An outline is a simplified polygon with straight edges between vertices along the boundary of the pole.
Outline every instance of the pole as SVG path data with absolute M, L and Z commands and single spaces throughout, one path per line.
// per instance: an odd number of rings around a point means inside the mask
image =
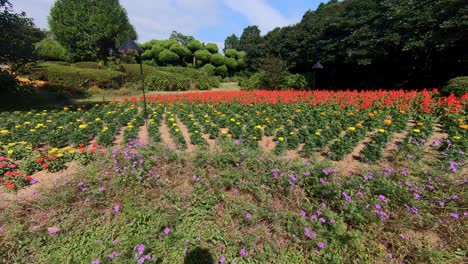
M 316 70 L 314 70 L 313 79 L 313 90 L 315 90 L 316 75 Z
M 143 71 L 142 60 L 141 53 L 139 53 L 140 67 L 142 79 L 142 89 L 143 93 L 144 109 L 144 115 L 145 125 L 147 125 L 147 113 L 146 108 L 147 108 L 146 104 L 146 100 L 144 84 L 144 78 Z

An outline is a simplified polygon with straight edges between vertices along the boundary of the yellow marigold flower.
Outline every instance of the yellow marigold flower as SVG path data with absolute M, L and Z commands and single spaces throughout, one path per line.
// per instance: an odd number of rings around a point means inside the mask
M 373 113 L 369 113 L 369 115 L 368 113 L 369 117 L 374 117 L 376 115 Z
M 64 154 L 60 152 L 60 153 L 57 154 L 58 159 L 59 158 L 64 156 Z
M 7 134 L 9 131 L 10 130 L 0 130 L 0 134 Z
M 174 118 L 170 118 L 169 121 L 174 122 L 176 120 Z
M 400 113 L 403 114 L 406 112 L 404 110 L 400 110 Z
M 198 134 L 199 132 L 197 129 L 194 133 Z
M 130 129 L 134 128 L 134 126 L 132 125 L 128 125 L 129 130 Z
M 379 134 L 380 133 L 384 133 L 386 131 L 383 129 L 378 129 Z
M 209 123 L 210 121 L 209 120 L 205 120 L 205 123 Z
M 230 118 L 231 123 L 232 122 L 233 122 L 237 121 L 233 118 Z
M 77 108 L 77 111 L 81 111 L 82 109 L 81 108 Z
M 87 128 L 87 125 L 86 124 L 83 124 L 79 125 L 80 130 L 81 129 L 83 129 Z
M 261 129 L 263 127 L 260 125 L 255 126 L 256 129 Z
M 282 141 L 283 143 L 284 139 L 283 137 L 279 137 L 278 139 L 281 143 Z
M 227 130 L 221 130 L 221 134 L 226 135 L 227 134 Z
M 172 126 L 177 126 L 177 124 L 175 123 L 173 123 Z
M 354 116 L 355 115 L 354 112 L 350 112 L 349 115 L 350 116 Z
M 453 139 L 458 140 L 462 138 L 459 136 L 453 136 Z
M 36 132 L 36 130 L 34 129 L 30 129 L 30 132 Z
M 178 128 L 176 128 L 175 131 L 178 132 L 181 130 Z
M 293 121 L 290 119 L 285 120 L 289 123 L 291 123 Z
M 468 129 L 468 125 L 464 124 L 460 125 L 459 124 L 459 128 L 464 129 L 464 130 Z
M 8 155 L 14 154 L 13 153 L 14 151 L 13 150 L 9 150 L 7 151 Z
M 64 107 L 63 110 L 66 111 L 70 109 L 68 107 Z
M 419 133 L 422 132 L 418 129 L 413 129 L 412 131 L 415 133 Z
M 354 131 L 357 129 L 354 127 L 349 127 L 348 130 L 350 131 Z
M 94 120 L 96 121 L 100 121 L 101 119 L 99 117 Z
M 300 109 L 296 109 L 295 111 L 296 113 L 300 113 L 302 111 Z
M 236 122 L 237 126 L 238 125 L 242 124 L 240 122 Z
M 417 122 L 418 127 L 419 126 L 423 126 L 425 124 L 422 122 Z
M 362 123 L 358 123 L 354 126 L 361 127 L 362 127 Z
M 324 112 L 319 113 L 323 116 L 325 116 L 327 114 Z
M 392 124 L 392 120 L 388 119 L 386 119 L 385 121 L 384 119 L 384 124 L 391 125 Z
M 58 126 L 58 129 L 63 129 L 65 127 L 61 126 Z
M 30 121 L 26 121 L 25 123 L 24 121 L 24 125 L 28 125 L 32 123 Z
M 322 133 L 318 131 L 314 133 L 316 134 L 314 135 L 320 136 L 321 134 Z
M 292 135 L 296 134 L 293 132 L 288 133 L 291 135 Z
M 70 150 L 69 153 L 70 154 L 72 155 L 76 153 L 75 152 L 74 150 Z

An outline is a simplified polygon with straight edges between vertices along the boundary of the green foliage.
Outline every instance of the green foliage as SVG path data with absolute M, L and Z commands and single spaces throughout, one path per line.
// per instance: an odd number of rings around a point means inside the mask
M 158 57 L 158 61 L 162 63 L 164 65 L 175 65 L 179 62 L 180 58 L 177 54 L 169 50 L 165 50 L 161 52 Z
M 269 89 L 280 89 L 284 87 L 287 83 L 288 71 L 288 67 L 285 61 L 278 58 L 271 57 L 263 60 L 261 67 L 263 73 L 262 80 L 262 87 Z
M 211 64 L 212 64 L 217 67 L 220 66 L 224 65 L 225 61 L 226 61 L 226 57 L 224 55 L 220 54 L 215 54 L 211 56 Z
M 231 34 L 233 35 L 227 37 L 224 42 L 224 48 L 223 50 L 226 54 L 227 50 L 231 49 L 238 50 L 240 45 L 240 41 L 238 37 L 235 34 Z M 226 55 L 227 57 L 227 54 Z
M 206 62 L 210 62 L 212 56 L 210 52 L 206 50 L 199 50 L 194 53 L 195 58 L 199 61 Z
M 44 33 L 35 27 L 32 19 L 26 17 L 25 13 L 15 12 L 12 8 L 11 4 L 7 1 L 0 1 L 0 65 L 5 65 L 9 67 L 12 74 L 17 75 L 26 64 L 36 59 L 36 53 L 35 44 L 45 37 Z
M 80 68 L 47 62 L 41 64 L 34 70 L 32 74 L 34 78 L 48 81 L 50 85 L 54 85 L 71 88 L 77 88 L 79 87 L 88 88 L 92 86 L 97 86 L 101 88 L 119 88 L 123 82 L 125 74 L 124 73 L 115 71 L 98 69 Z
M 86 69 L 101 69 L 102 67 L 102 65 L 100 63 L 88 61 L 84 61 L 82 62 L 78 62 L 71 65 L 74 67 Z
M 258 89 L 262 88 L 262 84 L 264 77 L 264 73 L 260 71 L 255 73 L 249 77 L 247 78 L 241 78 L 239 81 L 239 86 L 244 90 L 251 90 Z
M 206 64 L 202 67 L 199 69 L 205 72 L 210 76 L 212 76 L 216 73 L 215 72 L 216 67 L 211 64 L 207 63 L 209 64 Z
M 226 59 L 225 63 L 228 68 L 231 72 L 236 70 L 238 66 L 238 62 L 233 58 L 229 58 L 227 59 Z
M 225 56 L 228 58 L 232 58 L 237 59 L 238 55 L 239 57 L 239 52 L 237 50 L 233 49 L 226 49 L 225 52 Z
M 287 77 L 287 88 L 292 89 L 303 89 L 307 88 L 308 84 L 306 79 L 303 75 L 299 74 L 292 74 L 288 76 Z
M 216 67 L 214 71 L 216 75 L 223 77 L 226 77 L 228 74 L 228 68 L 225 66 L 227 65 L 224 65 Z
M 65 61 L 68 59 L 68 55 L 65 49 L 62 45 L 56 41 L 50 38 L 46 38 L 39 42 L 35 45 L 39 58 L 50 61 Z
M 49 26 L 54 37 L 70 54 L 71 59 L 77 61 L 103 59 L 107 57 L 110 49 L 115 50 L 118 45 L 128 36 L 135 40 L 137 36 L 133 27 L 129 21 L 125 9 L 120 5 L 118 0 L 104 0 L 95 2 L 87 0 L 59 0 L 54 3 L 49 16 Z
M 205 45 L 205 49 L 209 51 L 212 54 L 217 54 L 218 52 L 218 47 L 216 43 L 208 43 Z
M 265 57 L 264 40 L 261 36 L 260 29 L 256 26 L 249 26 L 244 29 L 242 34 L 240 38 L 239 50 L 243 51 L 247 54 L 247 58 L 246 63 L 247 68 L 255 69 L 259 69 L 261 64 L 262 59 Z
M 468 76 L 464 76 L 455 78 L 449 80 L 445 86 L 441 89 L 441 93 L 444 95 L 449 95 L 452 93 L 457 96 L 460 97 L 468 93 Z
M 195 39 L 193 39 L 187 44 L 187 48 L 193 53 L 195 53 L 195 52 L 204 48 L 202 43 L 199 41 Z
M 129 82 L 141 81 L 141 76 L 140 65 L 138 64 L 121 64 L 121 65 L 126 76 L 125 79 Z M 145 76 L 148 76 L 159 72 L 158 68 L 148 65 L 143 64 L 143 72 Z
M 181 58 L 185 58 L 190 57 L 192 56 L 192 52 L 187 48 L 179 44 L 174 44 L 170 47 L 170 51 L 174 52 L 175 53 Z
M 16 90 L 17 86 L 17 80 L 9 73 L 5 71 L 0 69 L 0 94 L 2 93 L 11 91 Z
M 145 86 L 151 91 L 184 91 L 189 89 L 190 85 L 190 79 L 182 75 L 174 73 L 171 73 L 160 71 L 158 73 L 149 75 L 145 79 Z
M 171 36 L 170 34 L 170 39 L 176 39 L 181 45 L 186 46 L 187 46 L 189 42 L 193 40 L 195 38 L 192 36 L 188 36 L 183 34 L 176 31 L 172 31 Z
M 175 39 L 167 39 L 169 40 L 165 40 L 159 41 L 160 44 L 163 48 L 168 49 L 173 45 L 175 44 L 179 44 L 179 42 Z

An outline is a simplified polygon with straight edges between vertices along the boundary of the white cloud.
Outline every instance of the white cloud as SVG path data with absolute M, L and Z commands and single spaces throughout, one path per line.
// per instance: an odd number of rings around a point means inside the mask
M 224 2 L 228 7 L 247 18 L 250 23 L 259 27 L 263 34 L 265 34 L 273 29 L 277 27 L 289 25 L 295 23 L 296 19 L 291 19 L 284 16 L 277 10 L 270 5 L 268 3 L 266 0 L 224 0 Z
M 158 0 L 154 1 L 142 0 L 120 0 L 121 4 L 126 8 L 129 18 L 138 33 L 140 43 L 154 38 L 161 39 L 165 39 L 169 37 L 170 33 L 174 30 L 187 35 L 193 35 L 203 28 L 213 26 L 218 23 L 219 15 L 219 4 L 217 0 Z

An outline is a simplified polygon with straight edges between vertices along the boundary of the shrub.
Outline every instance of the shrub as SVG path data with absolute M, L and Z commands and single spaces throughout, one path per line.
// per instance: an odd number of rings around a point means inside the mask
M 5 71 L 0 69 L 0 93 L 11 91 L 16 89 L 18 83 L 17 82 L 17 81 L 12 75 Z
M 61 44 L 54 40 L 50 38 L 46 38 L 36 44 L 36 49 L 38 54 L 41 59 L 52 61 L 64 61 L 68 59 L 68 55 L 65 49 Z
M 205 72 L 206 73 L 210 76 L 213 76 L 215 72 L 215 68 L 217 68 L 211 64 L 208 64 L 204 65 L 204 66 L 200 68 L 200 70 Z
M 233 49 L 228 49 L 225 51 L 225 55 L 226 57 L 235 59 L 239 56 L 239 52 L 237 50 Z
M 129 82 L 141 81 L 141 74 L 140 65 L 138 64 L 122 64 L 123 71 L 126 75 L 126 81 Z M 154 73 L 155 73 L 159 72 L 158 68 L 148 65 L 143 64 L 143 70 L 144 76 L 148 76 Z
M 454 78 L 448 81 L 446 85 L 441 89 L 441 93 L 444 95 L 449 95 L 452 93 L 457 96 L 460 97 L 464 95 L 464 94 L 468 92 L 468 76 L 464 76 L 460 77 Z
M 174 52 L 182 58 L 190 57 L 192 55 L 191 51 L 187 48 L 177 43 L 175 44 L 174 44 L 170 47 L 170 51 Z
M 244 68 L 245 66 L 245 60 L 243 59 L 239 59 L 237 60 L 238 68 Z
M 161 71 L 148 76 L 145 80 L 145 86 L 151 91 L 183 91 L 187 90 L 190 86 L 190 79 L 180 74 L 172 73 Z
M 38 68 L 37 66 L 31 74 L 34 79 L 46 80 L 52 85 L 57 85 L 57 86 L 73 88 L 80 87 L 88 88 L 94 85 L 103 88 L 118 88 L 123 83 L 125 75 L 124 73 L 115 71 L 98 69 L 85 69 L 81 68 L 50 63 L 41 63 Z
M 211 56 L 211 64 L 212 64 L 217 67 L 224 65 L 225 61 L 226 61 L 226 57 L 225 57 L 221 54 L 215 54 Z
M 78 62 L 71 65 L 74 67 L 86 69 L 101 69 L 102 67 L 102 65 L 100 63 L 88 61 L 84 61 L 82 62 Z
M 210 52 L 206 50 L 199 50 L 194 53 L 195 58 L 199 61 L 208 62 L 210 61 L 211 57 L 212 56 Z
M 296 89 L 302 89 L 306 88 L 308 84 L 306 79 L 303 75 L 299 74 L 292 74 L 287 77 L 287 88 Z
M 233 58 L 229 58 L 227 59 L 226 59 L 225 63 L 228 68 L 231 72 L 236 70 L 238 66 L 238 62 Z
M 260 71 L 261 72 L 257 72 L 251 76 L 249 78 L 245 77 L 239 79 L 239 86 L 240 86 L 242 90 L 251 90 L 258 89 L 262 88 L 262 81 L 264 78 L 264 73 Z
M 158 57 L 158 61 L 162 63 L 164 65 L 174 65 L 178 63 L 180 59 L 179 55 L 169 50 L 165 50 L 161 52 Z
M 227 69 L 226 65 L 221 65 L 223 66 L 220 66 L 216 68 L 215 69 L 215 74 L 220 76 L 222 77 L 226 77 L 228 73 L 228 69 Z
M 199 41 L 195 39 L 193 39 L 187 44 L 187 48 L 191 50 L 193 52 L 195 52 L 199 50 L 203 49 L 203 44 Z
M 217 44 L 213 43 L 209 43 L 207 44 L 206 44 L 205 48 L 212 54 L 217 54 L 218 52 L 218 48 Z

